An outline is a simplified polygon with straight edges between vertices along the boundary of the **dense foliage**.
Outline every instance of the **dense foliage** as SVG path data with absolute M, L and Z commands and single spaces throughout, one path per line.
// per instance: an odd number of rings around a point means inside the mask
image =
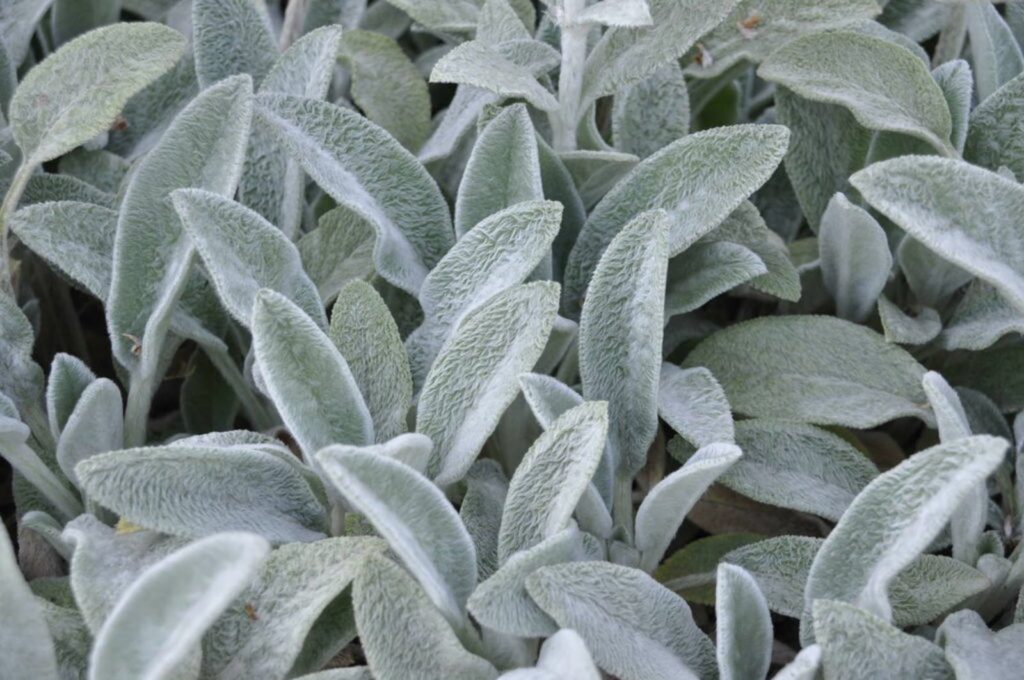
M 9 680 L 419 680 L 712 680 L 1020 677 L 1024 663 L 1024 477 L 1024 186 L 1024 0 L 906 0 L 0 0 L 0 454 L 12 471 L 0 541 L 0 676 Z

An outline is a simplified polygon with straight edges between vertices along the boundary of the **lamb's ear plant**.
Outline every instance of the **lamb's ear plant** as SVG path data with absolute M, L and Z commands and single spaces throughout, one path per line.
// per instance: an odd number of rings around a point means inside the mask
M 0 0 L 0 446 L 4 533 L 0 538 L 0 676 L 29 680 L 416 680 L 1018 678 L 1024 620 L 1024 343 L 1024 188 L 1024 1 L 883 0 Z

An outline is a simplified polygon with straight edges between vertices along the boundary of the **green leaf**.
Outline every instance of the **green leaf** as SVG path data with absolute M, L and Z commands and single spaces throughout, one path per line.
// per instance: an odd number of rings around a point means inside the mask
M 714 443 L 706 446 L 697 451 L 683 467 L 669 475 L 655 486 L 644 499 L 637 512 L 635 546 L 641 553 L 640 568 L 648 572 L 654 571 L 689 511 L 696 503 L 707 488 L 742 457 L 741 449 L 729 443 Z
M 697 243 L 670 260 L 666 290 L 665 318 L 692 312 L 718 296 L 768 273 L 765 263 L 750 248 L 730 242 L 718 241 L 709 243 Z
M 771 663 L 773 641 L 773 629 L 767 603 L 754 578 L 742 568 L 728 564 L 720 564 L 717 571 L 716 600 L 716 632 L 717 658 L 722 680 L 742 680 L 746 678 L 764 678 Z
M 581 112 L 585 111 L 600 97 L 614 94 L 645 80 L 660 68 L 678 59 L 705 33 L 722 21 L 737 3 L 737 0 L 724 0 L 710 4 L 694 0 L 649 0 L 651 26 L 638 28 L 629 26 L 614 27 L 605 32 L 588 56 L 583 77 Z
M 715 603 L 715 586 L 717 566 L 724 556 L 735 549 L 758 541 L 763 538 L 760 534 L 742 533 L 721 533 L 697 539 L 688 543 L 660 564 L 653 574 L 658 581 L 676 592 L 690 603 L 711 605 Z
M 401 567 L 382 557 L 375 556 L 368 559 L 355 581 L 353 598 L 360 641 L 374 675 L 378 678 L 402 678 L 410 680 L 435 680 L 440 677 L 455 680 L 494 680 L 498 674 L 491 664 L 463 647 L 456 635 L 420 587 Z
M 700 78 L 710 78 L 720 76 L 744 60 L 755 64 L 763 61 L 778 48 L 804 34 L 840 28 L 860 23 L 879 14 L 879 4 L 874 0 L 742 0 L 726 19 L 716 23 L 713 31 L 701 38 L 702 49 L 707 56 L 687 68 L 687 74 Z
M 154 680 L 171 677 L 197 653 L 200 638 L 236 596 L 245 588 L 269 553 L 269 545 L 260 537 L 242 533 L 226 533 L 207 537 L 170 555 L 145 571 L 124 594 L 97 635 L 89 670 L 89 680 Z M 168 592 L 177 593 L 177 597 L 167 599 Z
M 970 52 L 977 89 L 979 101 L 984 101 L 1004 84 L 1020 74 L 1024 67 L 1024 56 L 1010 28 L 994 6 L 988 3 L 970 3 L 964 7 L 970 44 Z
M 960 58 L 941 65 L 932 71 L 932 75 L 944 93 L 951 114 L 952 128 L 951 139 L 955 148 L 962 153 L 964 148 L 969 128 L 969 119 L 971 112 L 974 79 L 969 65 Z
M 184 537 L 199 537 L 222 531 L 251 531 L 275 543 L 316 540 L 323 537 L 326 527 L 324 508 L 297 467 L 276 455 L 251 446 L 225 448 L 206 445 L 173 444 L 168 446 L 130 449 L 95 455 L 77 465 L 76 473 L 85 492 L 90 498 L 119 514 L 124 519 L 141 526 Z M 238 469 L 245 469 L 246 475 L 237 475 Z
M 177 31 L 152 23 L 121 23 L 92 31 L 68 43 L 28 73 L 19 85 L 10 104 L 9 116 L 14 136 L 24 155 L 26 167 L 33 167 L 63 154 L 107 130 L 130 98 L 148 84 L 170 69 L 183 53 L 186 41 Z
M 964 158 L 974 164 L 996 171 L 1005 165 L 1018 177 L 1024 177 L 1024 127 L 1020 113 L 1024 108 L 1024 76 L 1017 76 L 980 103 L 972 112 L 964 152 Z
M 107 319 L 115 358 L 124 366 L 135 366 L 140 359 L 133 354 L 134 337 L 144 341 L 147 322 L 167 293 L 177 270 L 182 266 L 183 254 L 191 248 L 169 197 L 171 192 L 180 188 L 199 188 L 223 195 L 230 195 L 235 191 L 243 161 L 252 107 L 251 82 L 248 76 L 236 76 L 208 88 L 178 115 L 158 143 L 137 166 L 127 187 L 119 214 L 107 311 Z M 180 303 L 186 310 L 199 311 L 210 293 L 200 275 L 193 271 Z
M 23 311 L 8 294 L 0 293 L 0 393 L 13 401 L 17 411 L 31 429 L 36 438 L 47 437 L 49 433 L 49 422 L 42 409 L 44 393 L 44 380 L 42 370 L 32 357 L 33 347 L 35 340 L 33 327 Z M 8 413 L 9 417 L 18 417 Z
M 532 373 L 518 376 L 524 397 L 538 423 L 544 429 L 549 428 L 556 419 L 570 409 L 583 403 L 583 398 L 569 387 L 557 379 L 549 376 Z
M 253 314 L 253 349 L 269 394 L 308 460 L 322 447 L 335 443 L 365 445 L 374 442 L 373 421 L 347 362 L 324 332 L 297 306 L 282 295 L 269 290 L 261 290 L 257 296 Z
M 70 563 L 70 581 L 75 601 L 88 628 L 95 636 L 121 597 L 145 569 L 187 544 L 186 540 L 147 530 L 120 532 L 104 524 L 91 514 L 84 514 L 66 524 L 62 539 L 73 547 Z
M 977 483 L 981 482 L 1002 463 L 1007 446 L 1006 440 L 983 435 L 960 439 L 935 446 L 915 455 L 877 478 L 859 494 L 817 553 L 808 578 L 805 596 L 805 616 L 816 599 L 832 599 L 850 603 L 889 620 L 892 610 L 886 593 L 893 578 L 923 552 L 948 522 L 956 509 Z
M 425 79 L 395 41 L 386 36 L 368 31 L 353 30 L 344 32 L 339 48 L 338 58 L 348 68 L 351 79 L 351 98 L 368 119 L 386 130 L 407 149 L 414 153 L 420 148 L 430 132 L 430 99 Z
M 649 156 L 688 133 L 690 121 L 690 106 L 689 97 L 682 71 L 678 64 L 672 63 L 661 68 L 646 79 L 620 90 L 615 96 L 612 117 L 613 136 L 616 148 L 643 158 Z
M 1010 333 L 1024 333 L 1024 321 L 1017 309 L 1004 299 L 997 289 L 976 278 L 968 287 L 942 332 L 940 339 L 942 346 L 951 350 L 959 349 L 982 350 L 994 345 L 1001 337 Z
M 896 251 L 897 260 L 909 287 L 918 302 L 936 309 L 942 309 L 949 303 L 956 292 L 971 281 L 972 275 L 934 252 L 920 241 L 905 234 Z
M 950 614 L 936 633 L 936 643 L 944 648 L 945 657 L 957 677 L 1011 678 L 1019 672 L 1020 665 L 1024 660 L 1021 650 L 1024 642 L 1024 625 L 1014 624 L 995 632 L 990 630 L 979 614 L 969 609 Z
M 902 632 L 874 614 L 846 603 L 821 599 L 814 602 L 815 635 L 821 647 L 825 677 L 843 680 L 866 677 L 896 680 L 909 677 L 934 678 L 938 680 L 952 680 L 954 675 L 940 648 L 925 639 Z
M 259 677 L 285 677 L 300 654 L 307 637 L 315 634 L 320 618 L 351 584 L 368 557 L 383 552 L 385 546 L 379 539 L 343 537 L 307 543 L 288 544 L 273 551 L 250 583 L 217 620 L 203 639 L 203 675 L 225 680 Z
M 787 87 L 805 98 L 846 107 L 861 125 L 871 129 L 895 132 L 921 139 L 943 154 L 957 156 L 950 142 L 952 126 L 950 113 L 942 92 L 921 60 L 904 48 L 881 38 L 845 31 L 806 35 L 792 41 L 773 53 L 759 68 L 758 74 L 766 80 Z M 885 72 L 886 78 L 877 77 Z
M 476 27 L 480 2 L 472 0 L 396 0 L 393 5 L 408 14 L 411 19 L 430 30 L 459 33 L 472 31 Z
M 118 216 L 117 212 L 108 208 L 88 203 L 69 201 L 36 204 L 22 208 L 11 217 L 9 225 L 20 241 L 82 288 L 101 301 L 106 301 L 110 288 L 112 259 Z
M 51 432 L 55 438 L 60 435 L 82 394 L 97 377 L 86 364 L 76 357 L 63 353 L 58 353 L 54 357 L 47 380 L 45 399 L 48 418 Z
M 1024 206 L 1024 187 L 995 173 L 959 161 L 924 157 L 907 157 L 876 164 L 856 174 L 851 180 L 869 203 L 938 255 L 992 285 L 1018 310 L 1024 310 L 1024 270 L 1019 263 L 1020 242 L 1014 237 L 1016 230 L 1013 215 Z
M 298 234 L 304 205 L 305 179 L 297 161 L 291 157 L 269 125 L 259 119 L 254 121 L 243 173 L 239 183 L 239 201 L 259 213 L 293 240 Z M 259 91 L 322 99 L 326 96 L 334 73 L 341 31 L 336 25 L 315 30 L 294 43 L 276 62 L 264 78 Z
M 519 391 L 517 377 L 532 367 L 542 353 L 556 316 L 558 286 L 549 282 L 538 282 L 514 287 L 497 295 L 462 321 L 428 374 L 418 405 L 416 430 L 430 437 L 436 446 L 429 470 L 437 484 L 443 486 L 456 482 L 463 477 L 505 411 Z
M 83 181 L 69 176 L 43 173 L 34 175 L 29 179 L 19 204 L 25 206 L 46 202 L 63 201 L 79 201 L 111 208 L 115 207 L 115 197 L 102 191 Z
M 50 15 L 51 20 L 50 24 L 55 44 L 62 44 L 90 30 L 117 22 L 121 11 L 121 0 L 96 0 L 86 3 L 82 3 L 75 0 L 54 0 Z
M 928 422 L 931 418 L 920 383 L 925 369 L 903 350 L 885 342 L 881 336 L 866 328 L 835 318 L 811 316 L 783 316 L 758 319 L 737 324 L 713 334 L 688 355 L 683 368 L 702 366 L 709 369 L 722 386 L 734 411 L 756 417 L 779 418 L 819 424 L 867 428 L 902 416 L 916 416 Z
M 777 86 L 775 96 L 777 121 L 791 130 L 789 150 L 785 159 L 785 170 L 792 184 L 801 208 L 812 230 L 817 232 L 821 217 L 836 192 L 851 193 L 848 177 L 865 165 L 874 134 L 860 125 L 851 113 L 841 106 L 805 99 L 783 86 Z
M 466 626 L 465 603 L 477 583 L 476 557 L 473 542 L 456 512 L 440 490 L 427 479 L 404 464 L 365 451 L 328 449 L 318 453 L 318 459 L 327 476 L 349 504 L 366 517 L 418 580 L 433 603 L 455 628 Z
M 751 419 L 736 423 L 736 442 L 745 454 L 719 481 L 725 486 L 754 500 L 776 506 L 819 515 L 833 521 L 838 521 L 852 501 L 878 473 L 873 464 L 859 451 L 838 436 L 813 426 L 782 421 Z
M 56 459 L 64 475 L 78 487 L 79 483 L 75 469 L 78 463 L 94 455 L 120 449 L 124 446 L 123 408 L 120 389 L 111 381 L 102 377 L 92 382 L 82 392 L 60 433 L 56 450 Z
M 700 367 L 683 370 L 671 364 L 663 363 L 659 380 L 658 407 L 659 416 L 677 433 L 694 446 L 699 448 L 716 442 L 733 443 L 735 436 L 734 425 L 729 405 L 721 386 L 707 369 Z
M 0 531 L 0 605 L 4 614 L 0 629 L 0 653 L 5 660 L 7 667 L 4 672 L 13 680 L 55 680 L 59 678 L 53 640 L 48 629 L 41 609 L 20 571 L 17 559 L 7 531 Z
M 346 361 L 365 401 L 373 423 L 376 443 L 382 443 L 407 431 L 407 415 L 411 405 L 413 386 L 408 359 L 395 321 L 380 295 L 368 284 L 362 281 L 351 281 L 340 290 L 332 311 L 329 337 Z
M 311 177 L 335 200 L 350 207 L 369 221 L 377 232 L 374 260 L 379 274 L 396 286 L 416 296 L 425 277 L 452 245 L 454 239 L 448 210 L 440 191 L 421 164 L 384 131 L 357 114 L 332 104 L 289 96 L 264 94 L 258 98 L 257 118 L 271 126 L 280 140 Z
M 886 341 L 901 344 L 923 345 L 938 337 L 943 330 L 942 322 L 937 311 L 929 307 L 923 307 L 916 317 L 909 316 L 883 295 L 879 295 L 877 308 Z
M 498 555 L 498 538 L 505 499 L 508 489 L 508 481 L 499 463 L 489 459 L 480 459 L 473 464 L 465 478 L 467 489 L 460 506 L 460 516 L 475 545 L 477 558 L 478 578 L 481 582 L 487 579 L 499 568 Z
M 503 565 L 516 552 L 527 549 L 566 528 L 578 503 L 595 472 L 603 454 L 608 426 L 608 405 L 604 402 L 587 402 L 560 415 L 532 445 L 517 468 L 510 482 L 499 531 L 498 558 Z M 551 474 L 551 470 L 559 470 L 557 477 Z
M 455 231 L 460 238 L 486 218 L 517 203 L 541 200 L 544 196 L 535 132 L 525 106 L 514 105 L 505 109 L 486 125 L 477 138 L 463 174 L 455 204 Z
M 863 322 L 873 310 L 892 269 L 892 257 L 885 232 L 875 219 L 866 211 L 850 202 L 843 194 L 837 193 L 830 202 L 821 220 L 818 238 L 822 275 L 825 286 L 836 301 L 836 312 L 839 317 L 856 322 Z
M 668 242 L 669 255 L 676 255 L 713 230 L 755 190 L 767 180 L 784 157 L 789 132 L 781 126 L 761 125 L 736 125 L 689 135 L 664 148 L 638 165 L 607 194 L 591 213 L 570 255 L 566 270 L 564 306 L 576 310 L 602 253 L 615 236 L 638 214 L 653 209 L 667 210 L 670 223 Z M 706 200 L 705 196 L 715 196 L 714 200 Z
M 281 232 L 257 213 L 223 196 L 199 189 L 179 189 L 171 193 L 171 199 L 185 229 L 195 244 L 221 300 L 229 312 L 245 327 L 251 328 L 253 308 L 258 292 L 265 288 L 279 293 L 293 302 L 322 327 L 326 327 L 327 321 L 322 302 L 314 285 L 304 273 L 297 249 Z
M 528 578 L 526 587 L 533 598 L 561 627 L 574 629 L 583 638 L 601 669 L 625 680 L 679 680 L 683 678 L 711 678 L 717 676 L 714 646 L 694 622 L 691 611 L 683 600 L 639 570 L 602 562 L 582 562 L 543 567 Z
M 918 557 L 894 578 L 887 592 L 893 608 L 892 616 L 894 624 L 901 627 L 924 625 L 990 587 L 990 582 L 980 571 L 952 558 L 926 554 Z M 801 536 L 781 536 L 742 546 L 725 555 L 723 560 L 745 568 L 756 578 L 773 611 L 795 618 L 802 617 L 807 577 L 816 554 L 821 548 L 824 539 Z
M 252 77 L 254 85 L 258 87 L 273 65 L 278 55 L 276 44 L 270 29 L 269 20 L 264 3 L 254 0 L 195 0 L 192 5 L 193 48 L 195 56 L 195 67 L 200 87 L 205 88 L 225 78 L 246 73 Z
M 440 59 L 431 72 L 430 83 L 454 83 L 488 90 L 505 98 L 521 98 L 542 111 L 558 110 L 558 101 L 536 78 L 531 68 L 518 63 L 498 50 L 479 41 L 470 41 L 457 46 Z
M 609 411 L 609 443 L 614 463 L 623 473 L 632 474 L 642 468 L 657 427 L 657 407 L 667 256 L 666 238 L 669 226 L 666 213 L 656 211 L 641 214 L 615 236 L 596 267 L 582 311 L 580 326 L 580 372 L 585 400 L 607 400 Z
M 498 569 L 475 589 L 468 602 L 469 610 L 476 621 L 489 628 L 510 635 L 530 637 L 542 637 L 551 635 L 557 628 L 551 618 L 535 603 L 526 590 L 526 583 L 529 576 L 542 567 L 579 560 L 582 556 L 581 536 L 577 527 L 571 526 L 550 534 L 533 544 L 525 546 L 507 557 Z
M 25 59 L 37 25 L 52 3 L 52 0 L 7 0 L 0 7 L 0 35 L 4 36 L 3 42 L 12 60 L 13 67 L 18 67 Z
M 415 384 L 421 385 L 438 353 L 467 316 L 497 294 L 527 279 L 549 252 L 560 224 L 561 206 L 553 201 L 527 201 L 507 207 L 486 218 L 461 238 L 424 280 L 419 298 L 426 321 L 408 338 L 407 346 Z
M 317 227 L 303 235 L 296 244 L 306 273 L 316 285 L 322 300 L 326 302 L 336 297 L 345 284 L 355 279 L 369 280 L 374 273 L 373 251 L 375 243 L 375 234 L 372 224 L 358 213 L 345 206 L 337 206 L 320 217 Z

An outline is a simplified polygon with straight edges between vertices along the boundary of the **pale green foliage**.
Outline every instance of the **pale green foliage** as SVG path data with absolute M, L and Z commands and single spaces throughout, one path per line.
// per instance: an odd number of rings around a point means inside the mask
M 4 534 L 0 539 L 0 676 L 17 680 L 694 680 L 827 680 L 851 678 L 1016 678 L 1024 661 L 1024 344 L 1024 0 L 0 0 L 0 468 Z
M 25 166 L 33 167 L 63 154 L 107 129 L 132 95 L 171 68 L 182 54 L 185 43 L 184 38 L 169 28 L 153 24 L 125 24 L 97 29 L 69 43 L 38 67 L 33 69 L 19 85 L 10 104 L 9 116 L 15 138 L 25 157 Z M 92 67 L 83 70 L 83 63 Z
M 897 417 L 912 415 L 929 418 L 922 404 L 925 400 L 920 381 L 925 369 L 903 350 L 884 342 L 883 338 L 868 329 L 835 318 L 803 316 L 759 319 L 738 325 L 710 337 L 687 357 L 684 367 L 704 366 L 721 384 L 732 407 L 738 412 L 753 416 L 791 419 L 818 424 L 836 424 L 857 427 L 870 427 Z

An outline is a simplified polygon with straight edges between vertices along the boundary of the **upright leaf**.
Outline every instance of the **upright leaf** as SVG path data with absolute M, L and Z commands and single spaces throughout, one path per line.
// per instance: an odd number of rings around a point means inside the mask
M 252 77 L 254 85 L 258 86 L 274 64 L 278 54 L 264 3 L 254 0 L 195 0 L 192 5 L 193 49 L 195 56 L 195 66 L 200 87 L 205 88 L 225 78 L 246 73 Z
M 239 183 L 239 201 L 258 212 L 291 239 L 298 235 L 305 200 L 304 189 L 304 175 L 297 161 L 291 157 L 269 125 L 258 118 L 254 123 L 242 176 Z M 340 26 L 328 26 L 316 30 L 301 38 L 279 57 L 262 82 L 260 91 L 321 99 L 326 96 L 334 73 L 341 32 Z
M 722 680 L 738 680 L 764 678 L 771 663 L 773 640 L 773 630 L 767 603 L 754 578 L 742 568 L 722 563 L 718 568 L 716 582 L 716 631 L 717 659 Z
M 707 368 L 699 367 L 684 370 L 668 363 L 662 363 L 658 392 L 658 413 L 669 426 L 693 445 L 699 448 L 717 442 L 732 443 L 735 436 L 733 420 L 729 405 L 721 386 Z
M 672 63 L 661 68 L 646 79 L 619 91 L 615 97 L 612 118 L 613 135 L 616 149 L 645 158 L 689 132 L 690 116 L 689 96 L 682 71 L 678 64 Z
M 923 63 L 907 49 L 884 39 L 847 31 L 836 31 L 806 35 L 796 39 L 774 52 L 759 68 L 758 74 L 766 80 L 787 87 L 805 98 L 846 107 L 861 125 L 873 129 L 902 133 L 919 139 L 931 145 L 940 153 L 952 156 L 958 155 L 950 141 L 952 124 L 949 110 L 942 92 Z M 886 73 L 888 77 L 878 78 L 879 73 Z
M 154 23 L 121 23 L 98 29 L 69 42 L 25 76 L 10 103 L 9 117 L 14 137 L 23 153 L 25 167 L 33 167 L 63 154 L 107 130 L 130 98 L 148 84 L 170 69 L 181 56 L 185 46 L 185 39 L 174 30 Z
M 551 424 L 529 449 L 511 479 L 502 516 L 498 547 L 498 561 L 503 564 L 516 552 L 530 547 L 566 528 L 579 501 L 595 472 L 602 457 L 608 425 L 608 405 L 603 402 L 587 402 L 566 412 Z M 557 477 L 551 474 L 551 470 L 559 470 Z
M 724 472 L 743 457 L 740 448 L 728 443 L 718 443 L 705 446 L 687 461 L 685 465 L 658 483 L 648 494 L 637 511 L 635 547 L 641 552 L 640 567 L 649 573 L 654 571 L 689 511 L 696 503 L 707 488 Z
M 455 231 L 460 238 L 487 217 L 517 203 L 544 199 L 535 130 L 524 105 L 515 105 L 505 109 L 489 122 L 478 136 L 462 177 L 455 205 Z
M 307 459 L 315 466 L 314 453 L 325 446 L 336 443 L 367 445 L 374 441 L 373 421 L 348 364 L 328 337 L 302 310 L 283 296 L 264 289 L 257 296 L 252 318 L 254 353 L 268 392 Z
M 123 407 L 121 393 L 117 386 L 109 379 L 101 378 L 95 380 L 84 390 L 67 420 L 59 437 L 56 452 L 57 461 L 65 476 L 79 487 L 75 468 L 78 463 L 94 455 L 120 449 L 124 446 Z
M 377 443 L 382 443 L 407 431 L 408 427 L 406 421 L 411 402 L 413 387 L 408 358 L 395 321 L 380 295 L 368 284 L 362 281 L 352 281 L 339 291 L 331 316 L 330 338 L 346 361 L 365 401 L 373 423 Z
M 1020 114 L 1024 105 L 1024 74 L 1013 79 L 983 101 L 972 111 L 964 151 L 964 158 L 974 164 L 996 171 L 1005 165 L 1018 177 L 1024 178 L 1024 121 Z
M 430 599 L 457 630 L 466 625 L 465 603 L 477 582 L 476 557 L 473 543 L 457 513 L 439 489 L 423 476 L 402 463 L 361 451 L 328 450 L 319 453 L 318 458 L 327 475 L 349 504 L 366 517 L 418 580 Z
M 657 403 L 666 272 L 668 255 L 666 239 L 669 225 L 666 212 L 654 211 L 640 215 L 615 236 L 596 267 L 582 312 L 580 327 L 580 368 L 584 399 L 607 401 L 609 410 L 609 441 L 615 465 L 625 475 L 631 475 L 644 466 L 648 447 L 653 439 L 657 425 Z
M 874 308 L 892 268 L 892 257 L 885 232 L 873 217 L 863 209 L 851 203 L 843 194 L 837 193 L 830 202 L 821 220 L 818 237 L 822 275 L 825 286 L 836 301 L 836 312 L 839 317 L 856 322 L 863 322 Z
M 353 597 L 357 625 L 362 646 L 375 677 L 407 678 L 411 680 L 433 680 L 440 677 L 462 680 L 493 680 L 499 675 L 490 663 L 466 649 L 420 587 L 401 567 L 382 557 L 371 557 L 355 581 Z
M 175 552 L 146 571 L 125 593 L 97 635 L 89 670 L 89 680 L 156 680 L 170 677 L 197 651 L 200 638 L 235 597 L 247 585 L 269 553 L 269 545 L 260 537 L 241 533 L 226 533 L 211 536 Z M 177 593 L 177 597 L 167 599 L 168 592 Z
M 453 243 L 451 221 L 441 193 L 422 165 L 384 131 L 356 113 L 328 103 L 284 95 L 263 94 L 258 99 L 257 118 L 272 127 L 280 140 L 311 177 L 334 199 L 351 207 L 371 222 L 377 232 L 374 256 L 378 272 L 392 284 L 414 295 L 418 293 L 422 281 Z
M 119 214 L 109 297 L 107 303 L 107 320 L 115 357 L 124 366 L 135 366 L 139 358 L 133 354 L 134 338 L 144 340 L 146 324 L 170 286 L 173 273 L 182 266 L 183 253 L 189 246 L 169 196 L 174 189 L 196 187 L 223 195 L 233 194 L 237 185 L 247 141 L 252 103 L 250 78 L 238 75 L 208 88 L 177 116 L 156 147 L 139 163 L 126 190 Z M 208 292 L 198 274 L 193 274 L 182 297 L 182 305 L 188 310 L 200 305 Z
M 615 236 L 637 215 L 647 210 L 662 209 L 668 213 L 670 226 L 668 240 L 669 255 L 677 255 L 719 225 L 741 202 L 769 178 L 784 156 L 789 134 L 784 127 L 767 125 L 737 125 L 691 134 L 669 145 L 640 163 L 601 200 L 590 215 L 570 255 L 565 274 L 565 307 L 577 310 L 600 256 Z M 706 200 L 706 196 L 715 196 L 714 200 Z
M 314 286 L 303 269 L 297 249 L 280 231 L 253 211 L 223 196 L 200 189 L 181 189 L 171 193 L 171 199 L 185 229 L 196 245 L 220 298 L 230 313 L 243 325 L 251 328 L 254 303 L 260 289 L 267 288 L 279 293 L 293 302 L 322 327 L 327 323 L 322 302 Z
M 851 603 L 888 620 L 892 611 L 886 592 L 894 577 L 924 551 L 949 520 L 956 508 L 976 484 L 984 480 L 1002 462 L 1007 445 L 1002 439 L 981 435 L 941 444 L 914 455 L 895 468 L 877 478 L 859 494 L 819 550 L 810 571 L 805 594 L 805 615 L 809 613 L 815 600 L 828 599 Z
M 984 101 L 1004 84 L 1020 74 L 1024 67 L 1024 55 L 1010 28 L 994 6 L 989 3 L 969 3 L 965 8 L 970 46 L 970 52 L 979 101 Z
M 1021 645 L 1024 640 L 1024 625 L 1016 623 L 995 632 L 989 629 L 985 622 L 977 612 L 970 610 L 963 610 L 952 614 L 941 624 L 935 641 L 943 647 L 946 658 L 957 677 L 1010 678 L 1017 674 L 1024 657 L 1021 652 Z
M 528 201 L 509 206 L 487 217 L 461 238 L 424 280 L 419 298 L 425 318 L 424 322 L 408 339 L 407 346 L 415 384 L 421 385 L 438 353 L 465 317 L 497 294 L 527 279 L 549 252 L 560 224 L 561 206 L 553 201 Z
M 430 99 L 425 79 L 395 41 L 386 36 L 368 31 L 351 30 L 345 32 L 340 43 L 339 58 L 348 68 L 352 80 L 351 98 L 368 119 L 386 130 L 407 149 L 414 154 L 422 145 L 430 130 Z
M 530 369 L 541 355 L 556 315 L 558 284 L 538 282 L 514 287 L 497 295 L 462 322 L 436 361 L 427 377 L 418 405 L 416 430 L 430 437 L 436 446 L 429 471 L 437 484 L 443 486 L 459 480 L 465 474 L 503 413 L 518 393 L 517 376 Z
M 722 386 L 734 411 L 752 416 L 788 419 L 819 424 L 833 424 L 866 428 L 903 416 L 916 416 L 928 421 L 932 418 L 924 406 L 925 398 L 919 382 L 926 370 L 904 350 L 888 343 L 879 335 L 869 329 L 835 318 L 811 316 L 765 318 L 744 322 L 714 333 L 687 356 L 683 368 L 702 366 L 709 369 Z

